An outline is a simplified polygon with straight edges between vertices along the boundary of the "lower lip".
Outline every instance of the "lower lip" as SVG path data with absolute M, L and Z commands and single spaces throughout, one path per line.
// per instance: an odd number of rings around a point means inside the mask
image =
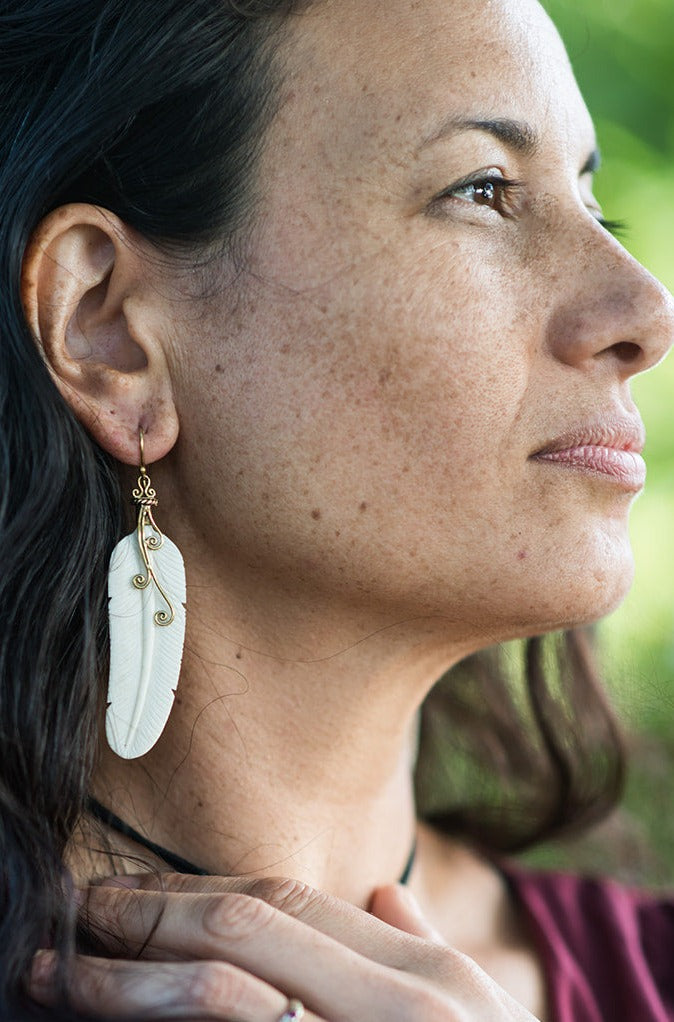
M 643 489 L 646 478 L 646 466 L 643 458 L 637 452 L 598 446 L 582 446 L 563 450 L 538 454 L 534 456 L 535 460 L 557 464 L 595 475 L 603 476 L 630 492 L 638 492 Z

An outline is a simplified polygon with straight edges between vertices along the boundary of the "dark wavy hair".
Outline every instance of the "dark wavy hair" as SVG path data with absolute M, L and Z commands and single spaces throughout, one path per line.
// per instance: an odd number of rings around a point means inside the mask
M 56 389 L 26 323 L 20 300 L 21 265 L 29 238 L 45 214 L 70 201 L 89 202 L 112 211 L 169 258 L 198 260 L 208 251 L 235 246 L 255 214 L 257 155 L 279 91 L 278 41 L 288 18 L 313 0 L 162 0 L 160 16 L 148 0 L 0 0 L 0 785 L 0 1019 L 77 1018 L 66 1006 L 46 1012 L 28 1000 L 23 985 L 34 951 L 48 940 L 66 963 L 77 945 L 71 880 L 63 864 L 64 851 L 84 810 L 94 762 L 107 666 L 106 564 L 122 530 L 122 505 L 114 463 L 88 436 Z M 542 639 L 527 645 L 519 678 L 498 664 L 498 651 L 474 657 L 438 684 L 424 705 L 418 788 L 421 809 L 440 826 L 492 850 L 511 849 L 599 815 L 614 802 L 623 770 L 616 730 L 595 679 L 583 636 L 556 638 L 547 654 Z

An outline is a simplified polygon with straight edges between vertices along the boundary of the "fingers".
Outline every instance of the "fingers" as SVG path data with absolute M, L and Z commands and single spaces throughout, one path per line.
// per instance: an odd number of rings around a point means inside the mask
M 288 1007 L 288 998 L 278 990 L 230 964 L 212 961 L 168 963 L 129 962 L 78 956 L 68 980 L 68 992 L 74 1008 L 84 1014 L 118 1019 L 187 1020 L 221 1020 L 225 1022 L 278 1022 Z M 51 1006 L 57 1003 L 57 990 L 55 982 L 55 955 L 50 952 L 39 952 L 34 961 L 30 985 L 31 996 L 42 1005 Z M 307 1011 L 304 1016 L 305 1022 L 325 1022 L 319 1016 Z
M 90 924 L 96 918 L 95 933 L 105 941 L 106 927 L 124 934 L 132 949 L 142 951 L 144 959 L 165 960 L 175 955 L 186 959 L 223 960 L 279 989 L 290 991 L 320 1016 L 335 1022 L 351 1022 L 355 1019 L 381 1022 L 410 1017 L 404 1011 L 428 995 L 417 977 L 382 965 L 366 955 L 359 954 L 333 938 L 247 894 L 185 894 L 168 896 L 162 893 L 98 887 L 91 889 L 88 906 Z M 364 913 L 354 909 L 368 926 L 394 931 Z M 398 933 L 399 940 L 418 940 Z
M 388 967 L 413 972 L 423 970 L 428 959 L 427 940 L 438 941 L 438 935 L 428 927 L 423 933 L 420 920 L 414 928 L 411 907 L 404 911 L 395 895 L 385 895 L 377 903 L 377 908 L 394 917 L 383 921 L 346 902 L 326 894 L 298 881 L 280 878 L 200 877 L 178 874 L 144 875 L 113 878 L 89 890 L 89 906 L 113 930 L 119 929 L 119 921 L 109 915 L 121 903 L 106 899 L 105 892 L 123 885 L 124 889 L 151 892 L 162 890 L 171 891 L 171 912 L 178 912 L 181 899 L 187 895 L 203 894 L 222 895 L 242 894 L 261 900 L 284 914 L 298 920 L 351 950 Z
M 229 962 L 271 986 L 300 998 L 320 1018 L 334 1022 L 404 1022 L 464 1022 L 468 1017 L 496 1022 L 533 1022 L 532 1017 L 501 990 L 474 962 L 450 948 L 404 932 L 352 906 L 293 881 L 177 877 L 175 887 L 209 887 L 209 893 L 183 893 L 143 890 L 140 885 L 152 886 L 151 878 L 121 886 L 107 884 L 89 889 L 85 910 L 101 939 L 111 932 L 124 935 L 138 954 L 163 961 L 179 959 Z M 379 913 L 407 928 L 420 930 L 428 924 L 418 918 L 417 909 L 396 888 L 381 891 L 375 905 Z M 173 885 L 173 877 L 161 878 L 165 886 Z M 243 888 L 252 893 L 238 893 Z
M 373 962 L 358 955 L 350 948 L 299 921 L 279 912 L 260 899 L 243 894 L 183 894 L 173 898 L 166 912 L 166 894 L 147 891 L 133 891 L 99 887 L 91 889 L 88 903 L 89 923 L 95 922 L 95 934 L 105 941 L 105 927 L 111 923 L 116 931 L 123 931 L 131 949 L 142 949 L 143 958 L 158 960 L 179 956 L 186 959 L 223 960 L 258 977 L 275 987 L 291 990 L 318 1013 L 330 1018 L 361 1019 L 394 1018 L 397 982 L 381 992 L 380 1010 L 372 1014 L 369 992 L 379 977 L 380 968 Z

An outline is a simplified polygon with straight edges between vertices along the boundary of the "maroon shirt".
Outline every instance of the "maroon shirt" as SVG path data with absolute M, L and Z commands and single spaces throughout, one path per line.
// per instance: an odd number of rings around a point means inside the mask
M 674 897 L 658 898 L 627 889 L 614 882 L 552 873 L 530 872 L 509 865 L 504 872 L 511 889 L 529 922 L 544 964 L 547 980 L 550 1022 L 674 1022 Z

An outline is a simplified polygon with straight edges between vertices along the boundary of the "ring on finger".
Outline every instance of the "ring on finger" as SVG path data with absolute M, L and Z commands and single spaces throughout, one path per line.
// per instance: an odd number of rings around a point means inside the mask
M 304 1017 L 305 1011 L 304 1005 L 297 999 L 290 999 L 286 1010 L 278 1020 L 278 1022 L 299 1022 Z

